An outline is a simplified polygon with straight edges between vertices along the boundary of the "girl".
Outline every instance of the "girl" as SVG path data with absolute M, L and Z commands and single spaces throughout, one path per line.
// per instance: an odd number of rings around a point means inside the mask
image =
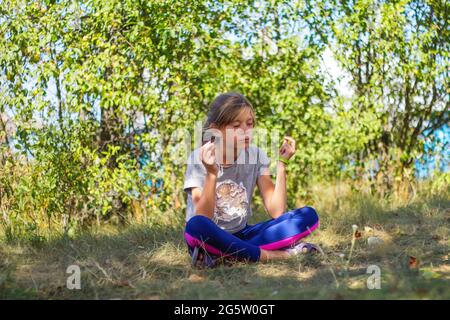
M 214 266 L 220 257 L 226 260 L 266 261 L 286 258 L 302 252 L 311 252 L 319 248 L 309 243 L 299 243 L 299 240 L 310 234 L 318 225 L 318 215 L 314 209 L 306 206 L 286 212 L 286 165 L 295 152 L 295 140 L 286 136 L 280 150 L 275 185 L 272 181 L 269 170 L 270 160 L 262 150 L 250 144 L 252 130 L 255 124 L 255 114 L 252 105 L 243 95 L 234 92 L 219 95 L 212 103 L 203 130 L 203 137 L 214 136 L 211 140 L 192 152 L 189 158 L 185 178 L 184 189 L 187 193 L 187 204 L 185 238 L 194 266 Z M 251 214 L 251 201 L 255 185 L 257 185 L 262 195 L 264 206 L 272 219 L 252 225 L 247 224 L 248 219 Z

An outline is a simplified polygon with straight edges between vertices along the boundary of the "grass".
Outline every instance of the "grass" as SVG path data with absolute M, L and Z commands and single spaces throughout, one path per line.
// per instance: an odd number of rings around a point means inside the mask
M 332 187 L 317 186 L 312 202 L 298 205 L 313 205 L 321 217 L 321 226 L 307 240 L 321 245 L 326 255 L 302 256 L 278 262 L 250 264 L 238 263 L 230 267 L 224 266 L 208 270 L 192 270 L 182 234 L 182 224 L 172 226 L 158 225 L 135 225 L 122 229 L 103 227 L 72 238 L 58 238 L 37 244 L 23 243 L 2 243 L 0 247 L 0 298 L 9 299 L 251 299 L 450 299 L 449 235 L 450 217 L 450 198 L 448 193 L 418 195 L 408 202 L 385 201 L 371 196 L 352 193 L 346 186 Z M 74 264 L 79 265 L 81 270 L 81 290 L 70 290 L 66 288 L 67 267 Z M 368 290 L 366 283 L 369 276 L 366 272 L 369 265 L 377 265 L 381 271 L 381 290 Z M 362 236 L 356 240 L 351 259 L 346 270 L 351 243 L 353 223 L 358 225 Z M 375 249 L 368 248 L 367 240 L 370 235 L 384 239 L 384 245 Z M 258 209 L 251 222 L 261 221 L 269 218 Z

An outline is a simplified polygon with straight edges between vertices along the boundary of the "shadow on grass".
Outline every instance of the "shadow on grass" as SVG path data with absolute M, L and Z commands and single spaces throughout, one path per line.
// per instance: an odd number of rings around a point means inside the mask
M 440 257 L 448 252 L 448 199 L 444 198 L 425 203 L 417 203 L 387 211 L 381 211 L 372 217 L 366 211 L 340 223 L 351 231 L 351 224 L 355 222 L 379 225 L 391 236 L 393 245 L 381 254 L 369 252 L 365 237 L 356 245 L 349 271 L 345 273 L 344 260 L 333 255 L 337 249 L 348 255 L 349 238 L 336 234 L 342 238 L 336 247 L 321 243 L 327 255 L 327 260 L 320 256 L 301 257 L 279 262 L 250 264 L 237 263 L 230 267 L 222 266 L 213 269 L 201 270 L 191 268 L 181 225 L 173 226 L 140 225 L 107 232 L 82 234 L 72 239 L 61 238 L 43 243 L 39 246 L 25 245 L 6 245 L 1 248 L 0 275 L 0 298 L 39 299 L 325 299 L 446 298 L 450 297 L 448 273 L 446 278 L 430 273 L 426 277 L 420 269 L 412 270 L 405 264 L 410 255 L 416 255 L 424 266 L 440 267 L 448 263 Z M 382 289 L 370 291 L 367 286 L 367 266 L 376 264 L 381 268 Z M 81 272 L 81 290 L 68 290 L 66 284 L 69 275 L 66 271 L 69 265 L 79 265 Z M 268 216 L 261 211 L 252 217 L 251 223 L 267 220 Z M 334 217 L 321 225 L 322 230 L 333 227 L 328 224 L 338 218 Z M 337 278 L 339 288 L 335 287 Z M 345 215 L 339 219 L 345 220 Z M 325 217 L 331 213 L 324 213 Z

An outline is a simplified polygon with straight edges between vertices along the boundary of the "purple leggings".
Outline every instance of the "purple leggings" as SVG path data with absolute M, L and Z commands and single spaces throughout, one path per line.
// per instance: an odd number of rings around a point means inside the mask
M 212 255 L 223 256 L 241 260 L 258 261 L 260 257 L 260 249 L 271 250 L 275 250 L 289 247 L 295 244 L 301 239 L 307 236 L 319 226 L 319 218 L 314 208 L 307 206 L 286 212 L 276 219 L 272 219 L 252 225 L 247 225 L 241 230 L 232 234 L 222 229 L 209 218 L 202 215 L 197 215 L 191 218 L 186 224 L 184 236 L 191 255 L 195 246 L 201 246 Z

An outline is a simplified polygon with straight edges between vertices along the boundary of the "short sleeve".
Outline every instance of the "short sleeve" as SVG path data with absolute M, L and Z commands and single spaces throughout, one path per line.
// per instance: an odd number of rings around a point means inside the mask
M 258 148 L 258 155 L 257 172 L 257 176 L 268 175 L 270 176 L 270 168 L 269 170 L 270 164 L 270 160 L 266 153 L 262 150 L 263 149 Z
M 203 188 L 204 183 L 206 174 L 206 170 L 203 165 L 199 157 L 198 152 L 195 151 L 191 153 L 188 159 L 187 164 L 184 183 L 184 190 L 195 187 Z

